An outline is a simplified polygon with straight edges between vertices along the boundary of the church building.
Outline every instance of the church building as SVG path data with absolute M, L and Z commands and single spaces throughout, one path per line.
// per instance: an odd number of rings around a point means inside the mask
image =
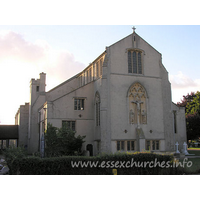
M 162 62 L 162 55 L 136 33 L 133 27 L 133 33 L 110 46 L 81 72 L 73 77 L 47 92 L 45 91 L 46 81 L 46 74 L 41 72 L 39 80 L 32 79 L 30 83 L 30 102 L 19 109 L 15 117 L 16 125 L 19 125 L 19 145 L 27 146 L 30 153 L 41 151 L 41 142 L 47 127 L 47 122 L 59 128 L 66 124 L 79 135 L 86 136 L 82 149 L 89 151 L 90 155 L 96 155 L 103 152 L 109 153 L 122 152 L 131 152 L 149 150 L 153 152 L 175 152 L 175 143 L 179 142 L 180 151 L 184 142 L 187 142 L 186 133 L 185 112 L 184 108 L 179 108 L 172 102 L 171 93 L 171 85 L 168 79 L 168 73 Z

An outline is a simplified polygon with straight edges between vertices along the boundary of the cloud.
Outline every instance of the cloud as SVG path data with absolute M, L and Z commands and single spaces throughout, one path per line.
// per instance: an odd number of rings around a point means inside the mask
M 170 75 L 169 78 L 171 83 L 172 93 L 172 99 L 175 103 L 180 102 L 183 97 L 183 95 L 187 95 L 187 94 L 192 92 L 196 92 L 200 90 L 200 79 L 193 79 L 190 77 L 184 74 L 183 74 L 180 70 L 177 75 Z
M 1 31 L 0 34 L 0 60 L 3 59 L 15 58 L 16 59 L 23 59 L 24 61 L 31 62 L 36 62 L 44 58 L 47 46 L 39 46 L 41 45 L 31 43 L 25 40 L 22 35 L 19 34 L 12 31 Z
M 193 80 L 193 79 L 186 75 L 184 75 L 180 70 L 177 75 L 170 75 L 170 80 L 173 87 L 175 89 L 191 88 L 195 88 L 200 86 L 200 79 Z
M 11 31 L 0 31 L 0 58 L 1 72 L 8 73 L 14 71 L 19 73 L 20 71 L 30 79 L 35 77 L 36 79 L 40 72 L 44 72 L 47 74 L 49 82 L 48 86 L 53 87 L 71 77 L 78 73 L 86 67 L 83 63 L 76 61 L 74 55 L 66 50 L 54 50 L 48 42 L 43 40 L 38 40 L 32 43 L 24 39 L 24 38 L 21 34 Z
M 67 51 L 56 51 L 52 50 L 48 52 L 48 53 L 46 61 L 40 68 L 41 69 L 47 73 L 47 78 L 52 81 L 48 84 L 52 87 L 54 87 L 64 81 L 70 78 L 75 75 L 81 71 L 86 67 L 83 63 L 76 61 L 74 55 Z M 51 82 L 55 82 L 54 84 Z M 48 87 L 48 89 L 52 89 L 50 88 Z
M 86 67 L 83 63 L 76 61 L 74 55 L 66 50 L 56 50 L 46 41 L 42 40 L 38 40 L 33 43 L 26 40 L 21 34 L 11 31 L 0 31 L 0 90 L 2 97 L 0 100 L 0 117 L 1 123 L 14 123 L 14 117 L 20 105 L 22 105 L 26 102 L 29 102 L 29 83 L 32 78 L 38 79 L 41 72 L 45 72 L 47 76 L 46 82 L 47 86 L 46 90 L 49 90 L 80 72 Z

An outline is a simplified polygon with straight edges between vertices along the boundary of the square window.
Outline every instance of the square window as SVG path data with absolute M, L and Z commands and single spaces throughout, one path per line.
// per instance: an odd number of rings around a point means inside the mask
M 152 143 L 152 150 L 159 150 L 159 140 L 153 140 L 151 141 Z
M 74 110 L 84 110 L 84 99 L 74 99 Z
M 73 131 L 75 131 L 75 127 L 76 129 L 75 124 L 76 124 L 75 121 L 62 121 L 62 127 L 64 128 L 65 127 L 71 129 Z

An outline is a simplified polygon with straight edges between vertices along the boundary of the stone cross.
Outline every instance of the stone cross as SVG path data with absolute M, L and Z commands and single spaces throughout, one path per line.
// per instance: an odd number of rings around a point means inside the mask
M 143 102 L 138 100 L 134 101 L 131 101 L 131 103 L 135 103 L 137 106 L 137 114 L 138 112 L 137 120 L 137 124 L 138 128 L 140 128 L 140 124 L 139 120 L 140 114 L 140 104 L 144 103 Z

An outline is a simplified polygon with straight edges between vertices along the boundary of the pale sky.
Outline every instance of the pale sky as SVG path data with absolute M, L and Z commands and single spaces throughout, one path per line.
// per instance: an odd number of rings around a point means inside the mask
M 71 26 L 73 25 L 57 26 L 8 26 L 0 25 L 0 91 L 1 95 L 0 104 L 0 124 L 14 124 L 14 118 L 19 106 L 29 102 L 29 83 L 32 78 L 39 79 L 39 73 L 44 72 L 47 74 L 47 83 L 46 92 L 84 69 L 84 68 L 104 51 L 106 46 L 109 46 L 132 33 L 132 25 L 117 25 L 113 26 L 109 25 L 102 26 L 98 25 L 93 26 L 91 25 L 85 26 L 81 25 Z M 176 26 L 136 25 L 136 32 L 146 41 L 162 54 L 163 63 L 169 74 L 169 79 L 171 83 L 172 91 L 172 100 L 176 103 L 181 100 L 183 95 L 185 95 L 189 92 L 193 91 L 195 92 L 200 89 L 200 63 L 199 59 L 200 45 L 200 26 Z

